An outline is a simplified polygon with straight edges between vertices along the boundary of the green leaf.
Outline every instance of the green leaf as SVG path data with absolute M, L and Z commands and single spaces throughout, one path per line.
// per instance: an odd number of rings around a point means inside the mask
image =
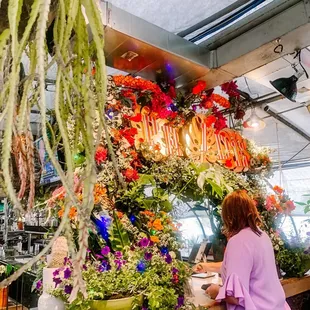
M 304 210 L 305 215 L 306 213 L 310 212 L 310 205 L 307 205 Z
M 197 179 L 197 183 L 198 187 L 202 190 L 204 190 L 204 186 L 206 179 L 206 174 L 205 172 L 201 172 L 198 177 Z
M 216 193 L 219 197 L 220 198 L 224 197 L 223 196 L 223 191 L 221 187 L 214 182 L 210 180 L 208 180 L 208 182 L 211 186 L 212 187 L 212 191 Z
M 169 212 L 172 210 L 172 205 L 170 201 L 166 200 L 166 201 L 161 202 L 161 207 L 162 211 Z
M 308 204 L 301 202 L 295 202 L 295 204 L 302 206 L 306 206 Z
M 114 219 L 110 229 L 110 237 L 112 248 L 115 251 L 123 251 L 125 247 L 129 246 L 130 242 L 129 237 L 127 233 L 115 212 L 114 211 L 113 216 Z
M 140 174 L 139 180 L 136 182 L 140 185 L 146 185 L 150 184 L 155 185 L 155 181 L 154 176 L 145 174 Z

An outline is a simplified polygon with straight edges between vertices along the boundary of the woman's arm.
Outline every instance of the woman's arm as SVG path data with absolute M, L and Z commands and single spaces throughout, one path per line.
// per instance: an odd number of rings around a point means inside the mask
M 221 268 L 222 264 L 222 262 L 209 262 L 205 263 L 200 263 L 196 265 L 193 267 L 193 271 L 199 273 L 207 272 L 211 272 L 220 273 Z

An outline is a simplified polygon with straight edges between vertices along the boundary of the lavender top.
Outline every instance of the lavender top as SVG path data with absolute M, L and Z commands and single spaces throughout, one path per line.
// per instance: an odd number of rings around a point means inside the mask
M 216 299 L 219 300 L 225 299 L 226 296 L 232 296 L 239 299 L 239 306 L 227 304 L 227 310 L 290 310 L 289 306 L 286 304 L 284 291 L 278 277 L 272 244 L 267 234 L 263 231 L 261 236 L 256 235 L 250 228 L 245 228 L 229 240 L 225 254 L 221 272 L 224 285 L 221 289 Z

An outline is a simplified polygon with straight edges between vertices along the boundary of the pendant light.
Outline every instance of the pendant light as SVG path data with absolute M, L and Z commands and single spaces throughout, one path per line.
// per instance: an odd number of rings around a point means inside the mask
M 258 117 L 256 113 L 255 108 L 252 108 L 251 114 L 249 118 L 243 123 L 243 127 L 248 130 L 257 131 L 264 129 L 266 127 L 266 123 L 259 117 Z
M 301 50 L 297 50 L 294 59 L 298 58 L 298 60 L 299 64 L 303 70 L 304 71 L 300 71 L 296 69 L 296 64 L 292 64 L 293 69 L 295 70 L 295 74 L 290 77 L 286 78 L 280 78 L 270 82 L 273 87 L 285 97 L 291 101 L 296 103 L 297 91 L 297 83 L 300 77 L 304 74 L 305 74 L 307 79 L 309 78 L 308 74 L 303 65 L 301 61 Z

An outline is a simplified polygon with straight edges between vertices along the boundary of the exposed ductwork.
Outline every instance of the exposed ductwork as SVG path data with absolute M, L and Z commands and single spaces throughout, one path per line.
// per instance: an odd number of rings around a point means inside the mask
M 108 66 L 149 79 L 154 80 L 158 73 L 163 73 L 167 78 L 175 80 L 177 87 L 188 85 L 199 79 L 204 79 L 211 88 L 249 72 L 299 48 L 310 46 L 310 22 L 310 4 L 308 0 L 275 0 L 253 14 L 232 25 L 216 36 L 218 42 L 213 42 L 212 38 L 207 41 L 197 45 L 112 5 L 102 0 L 101 5 L 105 30 L 105 50 Z M 284 51 L 280 54 L 273 53 L 279 39 L 284 46 Z

